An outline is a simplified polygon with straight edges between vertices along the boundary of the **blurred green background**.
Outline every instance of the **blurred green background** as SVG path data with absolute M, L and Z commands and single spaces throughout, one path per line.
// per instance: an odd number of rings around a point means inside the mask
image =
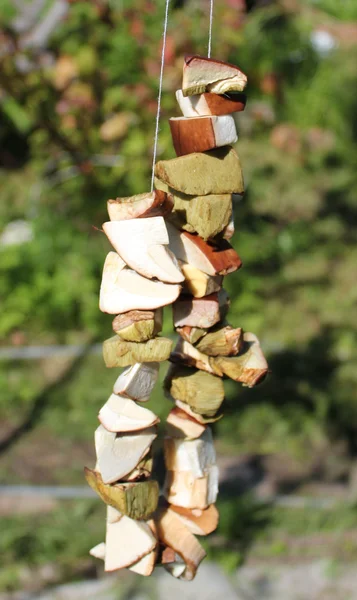
M 213 56 L 237 64 L 249 77 L 247 109 L 237 116 L 239 139 L 237 146 L 246 179 L 246 194 L 236 208 L 234 245 L 243 261 L 244 269 L 224 280 L 232 301 L 230 322 L 258 335 L 269 360 L 271 375 L 263 385 L 252 391 L 227 382 L 226 417 L 214 426 L 224 479 L 219 504 L 222 516 L 220 530 L 205 542 L 209 555 L 231 569 L 250 559 L 298 558 L 293 540 L 316 534 L 326 537 L 326 556 L 354 560 L 357 556 L 357 536 L 345 542 L 343 534 L 357 530 L 355 454 L 357 449 L 357 281 L 356 277 L 357 155 L 357 3 L 353 0 L 216 0 L 213 33 Z M 109 246 L 99 228 L 106 219 L 106 200 L 149 190 L 164 8 L 163 0 L 31 1 L 19 3 L 2 0 L 0 22 L 0 219 L 1 290 L 0 333 L 2 350 L 31 346 L 96 344 L 111 335 L 111 318 L 98 311 L 98 293 L 103 262 Z M 77 358 L 50 352 L 37 360 L 15 360 L 4 353 L 0 363 L 0 475 L 3 484 L 83 485 L 82 467 L 93 463 L 93 434 L 98 410 L 107 399 L 117 373 L 106 370 L 99 354 L 87 353 Z M 84 500 L 17 507 L 0 503 L 2 565 L 0 590 L 9 591 L 24 586 L 24 567 L 37 571 L 44 565 L 56 563 L 56 581 L 102 572 L 87 555 L 88 549 L 104 538 L 104 510 L 98 501 Z M 174 157 L 167 119 L 180 113 L 173 93 L 179 88 L 184 53 L 207 54 L 209 1 L 172 0 L 168 33 L 158 158 Z M 253 492 L 262 499 L 290 494 L 336 500 L 329 509 L 293 509 L 254 501 Z M 170 408 L 158 385 L 149 406 L 164 419 Z M 308 545 L 311 556 L 321 556 L 321 545 Z M 171 314 L 167 308 L 165 332 L 171 332 Z M 327 535 L 340 533 L 335 546 Z M 70 533 L 80 525 L 74 540 Z

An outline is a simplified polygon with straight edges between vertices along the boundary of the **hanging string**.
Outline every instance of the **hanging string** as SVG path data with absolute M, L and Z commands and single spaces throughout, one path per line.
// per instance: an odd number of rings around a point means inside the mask
M 167 36 L 168 20 L 169 8 L 170 0 L 166 0 L 165 14 L 163 28 L 163 39 L 161 59 L 161 64 L 159 84 L 156 121 L 154 142 L 153 157 L 152 168 L 151 191 L 153 191 L 154 185 L 154 172 L 156 160 L 158 143 L 159 129 L 160 118 L 161 108 L 162 86 L 163 82 L 163 76 L 165 60 L 166 40 Z
M 210 0 L 210 13 L 209 32 L 208 51 L 208 58 L 211 58 L 212 35 L 213 20 L 213 16 L 214 0 Z

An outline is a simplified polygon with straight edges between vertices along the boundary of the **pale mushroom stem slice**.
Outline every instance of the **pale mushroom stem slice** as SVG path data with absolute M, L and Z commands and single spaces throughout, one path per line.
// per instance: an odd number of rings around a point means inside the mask
M 98 417 L 101 423 L 108 431 L 117 433 L 122 432 L 126 432 L 139 430 L 147 428 L 158 423 L 159 419 L 153 412 L 137 404 L 132 400 L 112 393 L 105 405 L 100 409 Z
M 148 453 L 152 443 L 157 436 L 156 427 L 152 427 L 133 433 L 124 433 L 118 434 L 107 431 L 101 424 L 95 432 L 95 445 L 99 469 L 104 483 L 114 483 L 120 480 L 134 469 L 144 456 Z
M 164 488 L 164 495 L 168 502 L 175 505 L 190 509 L 205 509 L 211 504 L 215 503 L 218 495 L 218 468 L 215 464 L 206 469 L 206 474 L 202 477 L 196 477 L 191 471 L 167 471 Z
M 169 241 L 164 219 L 161 217 L 153 217 L 149 219 L 133 219 L 126 221 L 111 221 L 103 224 L 103 229 L 112 245 L 124 261 L 128 265 L 137 272 L 150 279 L 155 277 L 164 282 L 169 283 L 177 283 L 182 282 L 184 278 L 177 264 L 167 248 Z
M 89 552 L 90 555 L 94 557 L 104 561 L 105 557 L 105 544 L 103 541 L 92 548 Z
M 209 468 L 216 464 L 216 455 L 214 447 L 211 429 L 207 427 L 200 437 L 193 440 L 189 440 L 167 437 L 164 439 L 164 452 L 166 468 L 170 471 L 178 471 L 182 472 L 187 471 L 197 478 L 204 477 Z
M 152 391 L 158 379 L 159 369 L 160 363 L 156 362 L 152 362 L 148 363 L 137 363 L 123 371 L 114 384 L 114 393 L 124 396 L 136 401 L 145 402 L 149 400 Z
M 124 262 L 116 252 L 109 252 L 104 265 L 100 293 L 99 309 L 103 312 L 115 315 L 127 312 L 133 310 L 152 310 L 170 304 L 179 296 L 181 289 L 181 285 L 168 284 L 158 281 L 152 281 L 127 268 Z
M 139 561 L 156 547 L 157 541 L 148 524 L 143 521 L 137 521 L 124 516 L 115 523 L 107 521 L 105 559 L 105 571 L 112 571 L 128 567 Z
M 129 570 L 137 574 L 144 576 L 150 576 L 153 572 L 158 555 L 158 541 L 156 545 L 152 551 L 142 558 L 137 562 L 128 567 Z M 157 541 L 157 528 L 154 520 L 150 519 L 147 523 L 156 539 Z

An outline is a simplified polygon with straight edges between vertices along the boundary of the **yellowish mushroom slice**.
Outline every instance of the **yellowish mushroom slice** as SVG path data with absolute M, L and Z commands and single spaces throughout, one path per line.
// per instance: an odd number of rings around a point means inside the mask
M 211 364 L 212 359 L 198 350 L 197 348 L 188 342 L 180 338 L 170 356 L 170 360 L 171 362 L 194 367 L 212 374 L 216 374 L 213 362 L 213 367 Z
M 155 176 L 162 181 L 175 190 L 182 193 L 194 196 L 203 196 L 211 194 L 242 194 L 244 191 L 243 175 L 239 158 L 235 150 L 230 146 L 226 146 L 205 152 L 196 152 L 168 160 L 162 160 L 156 163 L 155 170 Z
M 229 325 L 225 325 L 219 324 L 209 331 L 206 336 L 199 340 L 195 347 L 201 352 L 211 357 L 226 356 L 236 356 L 243 348 L 244 344 L 242 328 L 234 328 Z
M 252 387 L 264 380 L 268 372 L 268 365 L 261 348 L 258 338 L 253 334 L 248 332 L 243 335 L 244 342 L 243 347 L 238 356 L 230 357 L 219 356 L 214 359 L 215 369 L 226 376 L 247 386 Z
M 199 413 L 192 409 L 188 404 L 184 402 L 179 400 L 175 400 L 176 407 L 185 412 L 199 423 L 203 425 L 206 425 L 210 423 L 213 423 L 219 420 L 223 417 L 223 412 L 217 413 L 213 416 L 207 416 Z
M 164 282 L 171 283 L 178 283 L 183 281 L 184 277 L 181 272 L 175 257 L 170 251 L 168 247 L 169 241 L 167 230 L 163 217 L 155 217 L 148 219 L 133 219 L 126 221 L 111 221 L 103 224 L 103 229 L 112 245 L 124 261 L 128 265 L 137 272 L 150 279 L 155 277 Z
M 162 329 L 162 322 L 163 312 L 161 307 L 158 310 L 152 311 L 135 310 L 120 314 L 115 317 L 112 324 L 114 332 L 121 338 L 127 341 L 139 342 L 143 342 L 155 337 Z
M 192 344 L 196 344 L 201 338 L 207 334 L 207 330 L 200 328 L 188 326 L 184 326 L 182 327 L 177 327 L 176 330 L 182 338 Z
M 224 231 L 229 224 L 232 216 L 233 205 L 232 202 L 232 194 L 212 194 L 200 196 L 187 195 L 172 188 L 157 178 L 155 178 L 155 186 L 159 189 L 166 192 L 173 200 L 174 206 L 172 212 L 167 216 L 167 220 L 179 229 L 182 229 L 191 233 L 196 233 L 205 240 L 214 238 Z
M 105 364 L 108 368 L 125 367 L 136 363 L 151 362 L 161 362 L 169 359 L 173 343 L 169 338 L 157 337 L 141 343 L 124 341 L 116 335 L 104 341 L 103 346 L 103 356 Z
M 223 276 L 221 275 L 212 276 L 207 274 L 190 264 L 181 262 L 181 270 L 185 277 L 184 290 L 186 290 L 196 298 L 202 298 L 220 290 L 223 282 Z
M 112 485 L 104 483 L 99 472 L 86 468 L 84 470 L 87 482 L 106 504 L 116 510 L 113 514 L 119 513 L 134 519 L 141 520 L 148 519 L 157 508 L 159 495 L 159 489 L 157 481 L 153 480 L 149 480 L 137 482 L 122 482 Z
M 197 370 L 187 367 L 183 367 L 175 364 L 170 366 L 164 382 L 164 388 L 175 401 L 181 401 L 180 408 L 186 410 L 182 404 L 186 404 L 196 413 L 206 418 L 215 417 L 224 399 L 224 387 L 222 379 L 204 371 Z

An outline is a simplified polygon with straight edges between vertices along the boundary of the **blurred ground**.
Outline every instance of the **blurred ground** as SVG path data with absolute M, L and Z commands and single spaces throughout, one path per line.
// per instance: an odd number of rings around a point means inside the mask
M 229 600 L 356 600 L 357 575 L 355 568 L 351 565 L 324 560 L 291 565 L 247 566 L 241 568 L 229 576 L 214 563 L 204 563 L 194 581 L 190 583 L 177 581 L 164 572 L 156 572 L 148 586 L 137 585 L 131 577 L 108 576 L 99 580 L 89 580 L 78 583 L 66 584 L 36 595 L 39 600 L 79 600 L 85 599 L 118 600 L 125 598 L 129 600 L 166 600 L 168 597 L 173 600 L 179 600 L 183 597 L 187 600 L 214 600 L 219 596 Z M 22 592 L 9 595 L 0 595 L 0 600 L 30 600 L 34 598 L 33 592 Z

